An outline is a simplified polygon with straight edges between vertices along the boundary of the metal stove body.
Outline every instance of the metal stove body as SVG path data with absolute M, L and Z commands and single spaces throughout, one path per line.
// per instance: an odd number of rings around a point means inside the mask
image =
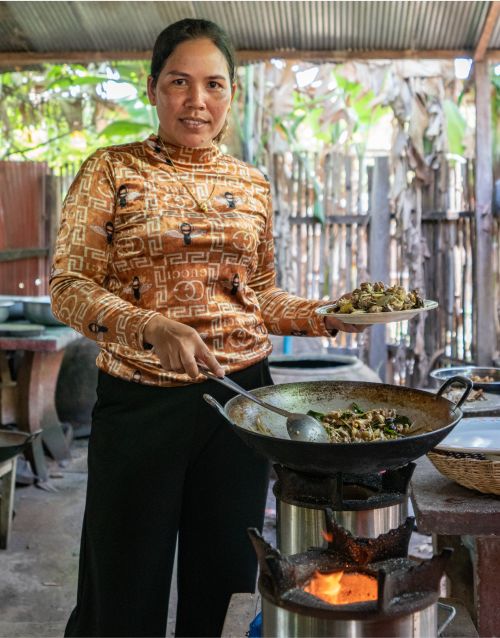
M 288 638 L 292 636 L 299 638 L 313 637 L 322 638 L 342 637 L 351 638 L 400 637 L 411 638 L 430 638 L 437 636 L 437 604 L 431 603 L 423 608 L 412 611 L 390 619 L 384 618 L 349 619 L 333 618 L 319 618 L 314 615 L 294 612 L 276 605 L 263 596 L 262 601 L 263 627 L 262 634 L 263 638 Z
M 336 473 L 329 477 L 301 473 L 279 465 L 274 465 L 278 478 L 273 488 L 276 499 L 277 533 L 277 545 L 282 554 L 289 555 L 306 551 L 310 547 L 326 547 L 327 541 L 324 536 L 325 524 L 325 509 L 330 509 L 336 522 L 355 536 L 375 538 L 401 525 L 408 516 L 408 492 L 410 480 L 415 467 L 413 462 L 403 467 L 373 475 L 360 475 Z
M 326 548 L 312 548 L 296 555 L 284 556 L 264 540 L 257 530 L 248 530 L 258 558 L 260 567 L 259 590 L 262 597 L 262 636 L 279 638 L 342 637 L 362 638 L 367 637 L 382 637 L 435 638 L 453 618 L 455 610 L 448 606 L 448 620 L 438 630 L 438 609 L 439 583 L 451 550 L 447 550 L 427 561 L 418 563 L 407 558 L 408 543 L 413 527 L 413 519 L 409 518 L 397 528 L 375 539 L 357 538 L 336 524 L 330 512 L 326 512 L 327 531 L 330 538 Z M 364 573 L 377 579 L 377 599 L 351 604 L 331 604 L 307 593 L 307 585 L 317 573 L 327 574 L 338 571 Z

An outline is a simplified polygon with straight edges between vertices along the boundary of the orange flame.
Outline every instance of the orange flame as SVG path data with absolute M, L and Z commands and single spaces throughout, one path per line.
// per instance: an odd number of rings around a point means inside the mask
M 377 600 L 378 596 L 378 583 L 375 577 L 360 573 L 339 571 L 327 574 L 323 574 L 316 572 L 309 583 L 304 588 L 305 591 L 331 604 L 340 605 L 351 604 L 373 600 Z
M 324 530 L 322 530 L 321 533 L 325 541 L 329 542 L 328 543 L 332 542 L 333 538 L 333 535 L 330 533 Z

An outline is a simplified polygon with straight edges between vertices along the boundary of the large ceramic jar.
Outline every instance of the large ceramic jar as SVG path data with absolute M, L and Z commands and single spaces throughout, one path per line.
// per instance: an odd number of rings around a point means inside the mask
M 343 380 L 375 382 L 380 383 L 381 379 L 372 369 L 355 356 L 335 354 L 315 355 L 270 355 L 270 372 L 275 384 L 290 383 L 305 381 L 328 380 Z

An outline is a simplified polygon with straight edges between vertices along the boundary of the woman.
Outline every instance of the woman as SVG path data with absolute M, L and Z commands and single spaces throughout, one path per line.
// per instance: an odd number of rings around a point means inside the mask
M 57 317 L 100 344 L 98 389 L 89 449 L 89 478 L 82 538 L 77 605 L 67 625 L 67 636 L 165 636 L 171 574 L 178 535 L 178 585 L 177 636 L 219 636 L 232 592 L 255 591 L 256 559 L 245 532 L 249 526 L 262 528 L 269 464 L 244 445 L 201 396 L 207 391 L 224 404 L 233 395 L 200 372 L 199 362 L 219 376 L 226 374 L 248 389 L 271 384 L 267 361 L 271 348 L 267 333 L 288 334 L 297 329 L 310 336 L 327 335 L 337 330 L 358 331 L 329 316 L 325 320 L 314 313 L 320 302 L 296 298 L 275 287 L 270 186 L 258 170 L 220 152 L 214 143 L 223 133 L 235 90 L 235 65 L 231 46 L 225 33 L 212 22 L 185 19 L 166 28 L 155 42 L 147 93 L 159 116 L 159 132 L 145 141 L 97 150 L 83 165 L 65 200 L 51 280 L 52 306 Z

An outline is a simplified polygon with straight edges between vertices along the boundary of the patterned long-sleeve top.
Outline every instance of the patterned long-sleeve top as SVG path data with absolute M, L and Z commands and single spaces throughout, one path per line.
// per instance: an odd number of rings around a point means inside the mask
M 269 183 L 257 169 L 221 152 L 216 147 L 204 148 L 167 147 L 177 169 L 176 173 L 161 147 L 157 136 L 151 135 L 146 141 L 99 149 L 84 162 L 65 199 L 56 246 L 50 286 L 54 314 L 62 321 L 100 344 L 97 366 L 111 375 L 151 385 L 174 386 L 194 382 L 186 375 L 164 370 L 155 354 L 144 348 L 143 333 L 147 322 L 157 314 L 193 326 L 229 374 L 264 359 L 272 349 L 268 334 L 328 336 L 323 319 L 313 311 L 324 302 L 305 300 L 276 287 L 272 225 L 273 213 Z M 200 202 L 209 199 L 207 212 L 202 211 L 194 199 Z

